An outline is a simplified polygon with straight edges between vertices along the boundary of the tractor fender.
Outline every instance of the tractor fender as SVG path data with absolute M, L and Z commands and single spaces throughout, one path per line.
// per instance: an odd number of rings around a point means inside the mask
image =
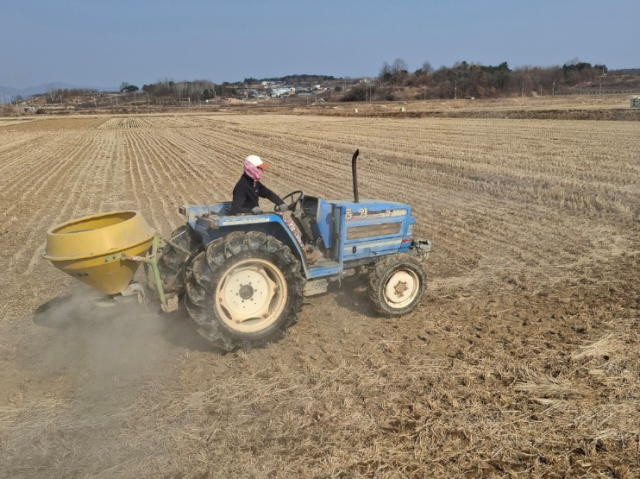
M 290 230 L 278 214 L 270 214 L 239 216 L 222 216 L 216 218 L 212 228 L 212 220 L 201 218 L 195 218 L 192 225 L 194 230 L 202 239 L 204 245 L 228 234 L 235 231 L 249 232 L 252 231 L 258 231 L 270 236 L 272 236 L 285 245 L 288 246 L 292 253 L 301 263 L 305 277 L 308 277 L 307 272 L 307 266 L 304 253 Z

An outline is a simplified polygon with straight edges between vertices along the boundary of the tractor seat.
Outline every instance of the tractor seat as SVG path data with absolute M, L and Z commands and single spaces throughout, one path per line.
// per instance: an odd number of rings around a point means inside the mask
M 322 247 L 324 245 L 321 239 L 316 238 L 313 232 L 312 223 L 314 219 L 308 216 L 301 218 L 295 213 L 290 216 L 302 234 L 305 244 L 310 244 L 318 246 L 318 241 L 322 243 Z

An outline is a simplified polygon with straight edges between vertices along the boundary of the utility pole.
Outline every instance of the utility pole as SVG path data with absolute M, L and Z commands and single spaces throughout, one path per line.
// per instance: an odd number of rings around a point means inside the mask
M 555 95 L 555 87 L 556 83 L 554 80 L 552 90 L 552 97 L 556 96 Z
M 455 80 L 454 83 L 454 100 L 457 100 L 457 80 Z

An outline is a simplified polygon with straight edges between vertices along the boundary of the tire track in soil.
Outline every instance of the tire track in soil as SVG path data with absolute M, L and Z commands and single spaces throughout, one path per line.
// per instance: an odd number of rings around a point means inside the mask
M 74 167 L 74 174 L 69 176 L 69 180 L 65 185 L 64 190 L 69 192 L 61 207 L 56 207 L 54 211 L 59 212 L 46 228 L 38 228 L 29 235 L 30 240 L 25 245 L 17 254 L 19 259 L 29 250 L 35 248 L 26 268 L 22 273 L 29 276 L 41 259 L 46 246 L 46 238 L 44 232 L 49 228 L 67 220 L 75 218 L 82 212 L 82 216 L 90 212 L 85 208 L 91 205 L 91 198 L 94 193 L 91 189 L 87 187 L 88 180 L 96 168 L 96 164 L 100 158 L 100 148 L 93 145 L 101 137 L 95 130 L 84 136 L 86 140 L 83 150 L 86 154 L 75 156 L 82 165 Z M 36 248 L 35 243 L 41 243 Z
M 138 210 L 143 210 L 142 203 L 138 195 L 138 185 L 136 184 L 134 168 L 131 159 L 131 157 L 126 154 L 126 142 L 121 131 L 116 131 L 117 151 L 117 157 L 121 159 L 123 171 L 126 171 L 126 176 L 123 176 L 123 193 L 127 193 L 133 196 L 134 205 L 135 205 L 133 209 Z
M 61 191 L 60 187 L 68 178 L 69 174 L 73 174 L 73 167 L 75 158 L 82 154 L 88 147 L 82 143 L 64 142 L 70 135 L 57 135 L 52 146 L 47 149 L 48 153 L 36 160 L 39 166 L 31 173 L 27 172 L 16 180 L 14 177 L 12 187 L 5 194 L 10 195 L 13 190 L 24 190 L 17 201 L 13 198 L 9 207 L 5 209 L 4 215 L 9 218 L 5 223 L 5 228 L 10 228 L 13 223 L 20 220 L 25 216 L 30 217 L 42 210 L 42 204 L 34 212 L 32 203 L 40 204 L 37 199 L 37 194 L 45 190 L 54 192 Z M 63 161 L 56 161 L 61 154 L 65 155 Z M 27 211 L 23 214 L 19 208 L 27 207 Z M 63 142 L 64 146 L 58 149 L 56 145 Z M 29 188 L 24 188 L 23 184 L 30 184 Z M 54 163 L 56 165 L 51 168 L 50 163 Z M 15 210 L 17 214 L 12 214 Z
M 189 157 L 188 168 L 185 164 L 185 160 L 180 160 L 179 165 L 185 165 L 185 168 L 190 174 L 191 179 L 195 181 L 199 186 L 195 188 L 191 188 L 191 191 L 202 191 L 204 198 L 201 200 L 195 199 L 194 204 L 212 202 L 211 194 L 219 200 L 229 200 L 232 187 L 232 183 L 226 178 L 222 179 L 218 171 L 211 174 L 215 176 L 212 181 L 207 178 L 206 172 L 211 171 L 210 161 L 208 158 L 212 153 L 211 149 L 201 148 L 202 156 L 208 160 L 202 162 L 197 155 L 191 153 L 195 151 L 190 140 L 182 140 L 185 130 L 181 129 L 179 134 L 172 130 L 165 130 L 164 136 L 169 137 L 172 144 L 183 152 L 189 152 Z M 224 183 L 229 185 L 229 193 L 223 197 L 216 193 L 222 188 L 215 188 L 219 186 L 220 179 Z M 196 163 L 203 166 L 197 169 L 192 165 Z M 233 186 L 236 181 L 234 177 Z
M 337 179 L 333 181 L 328 181 L 322 185 L 324 186 L 324 191 L 331 191 L 336 197 L 343 196 L 344 192 L 351 190 L 350 185 L 344 179 L 345 176 L 350 175 L 346 166 L 340 164 L 340 168 L 345 172 L 341 175 L 339 174 L 340 181 L 344 186 L 341 188 L 332 188 L 325 186 L 328 184 L 334 184 L 338 183 Z M 304 168 L 300 169 L 296 169 L 296 179 L 299 185 L 300 179 L 305 177 L 309 180 L 306 182 L 302 181 L 302 184 L 318 185 L 318 175 L 307 175 L 300 173 L 308 170 Z M 325 160 L 319 156 L 310 156 L 306 155 L 302 158 L 307 158 L 306 162 L 314 164 L 314 167 Z M 270 146 L 268 147 L 257 145 L 256 149 L 262 153 L 273 153 L 274 157 L 280 153 L 280 150 L 271 150 Z M 220 143 L 229 143 L 228 139 L 224 134 L 222 137 L 218 137 L 217 147 L 220 149 Z M 244 149 L 247 145 L 251 145 L 250 142 L 240 140 L 236 145 L 242 144 Z M 276 179 L 276 183 L 283 183 L 285 179 L 286 171 L 282 179 Z M 330 164 L 329 169 L 336 163 L 331 161 L 325 163 Z M 277 168 L 274 164 L 270 170 L 270 172 L 275 169 L 277 174 Z M 240 155 L 234 153 L 230 154 L 236 158 Z M 304 159 L 295 163 L 304 164 Z M 287 145 L 287 151 L 291 151 L 293 149 Z M 301 158 L 292 158 L 295 160 Z M 326 181 L 325 177 L 322 181 Z M 268 180 L 273 182 L 273 179 Z M 290 174 L 286 176 L 293 176 Z
M 230 201 L 233 189 L 236 183 L 242 174 L 242 169 L 243 151 L 228 149 L 225 144 L 218 142 L 209 148 L 206 147 L 204 143 L 202 148 L 207 152 L 207 156 L 215 166 L 215 169 L 211 168 L 211 183 L 208 184 L 207 191 L 210 191 L 210 195 L 204 203 L 209 203 L 213 201 Z M 198 135 L 198 141 L 201 141 L 202 136 L 206 133 L 203 132 L 202 135 Z
M 15 159 L 20 165 L 12 174 L 2 175 L 2 180 L 0 194 L 0 198 L 12 198 L 15 190 L 23 190 L 23 179 L 28 178 L 39 178 L 47 175 L 41 174 L 46 171 L 50 171 L 49 175 L 53 176 L 58 169 L 68 165 L 68 161 L 59 161 L 52 170 L 47 159 L 57 156 L 55 150 L 58 144 L 64 143 L 64 139 L 47 135 L 49 140 L 53 138 L 53 142 L 48 144 L 44 143 L 38 148 L 24 150 L 23 154 Z M 63 152 L 72 152 L 74 148 L 68 145 L 61 148 Z M 33 180 L 28 183 L 34 185 Z M 14 209 L 17 205 L 12 205 Z
M 104 203 L 104 198 L 108 196 L 106 190 L 106 184 L 109 177 L 108 172 L 112 164 L 112 159 L 107 152 L 109 144 L 108 138 L 104 133 L 96 131 L 96 136 L 97 140 L 96 145 L 97 164 L 90 177 L 90 182 L 84 186 L 94 193 L 88 196 L 88 205 L 83 208 L 85 214 L 96 214 L 106 212 L 101 208 Z M 73 213 L 73 217 L 83 215 L 75 212 L 80 208 L 80 203 L 76 203 L 76 209 Z
M 182 180 L 183 169 L 176 165 L 175 155 L 162 145 L 167 135 L 168 131 L 163 131 L 162 138 L 158 139 L 154 138 L 148 131 L 140 134 L 141 139 L 155 159 L 164 158 L 165 160 L 161 166 L 169 185 L 174 187 L 168 190 L 170 193 L 177 193 L 180 201 L 184 200 L 186 194 L 189 190 Z M 169 196 L 173 201 L 177 196 L 170 194 Z M 164 181 L 159 182 L 164 186 Z
M 168 143 L 178 150 L 184 153 L 187 159 L 181 159 L 174 155 L 180 166 L 189 173 L 189 179 L 198 185 L 193 191 L 202 192 L 200 198 L 192 196 L 189 201 L 190 204 L 209 203 L 212 201 L 212 194 L 214 200 L 226 200 L 230 198 L 232 187 L 227 174 L 223 174 L 218 170 L 214 170 L 211 166 L 209 158 L 213 154 L 212 150 L 200 146 L 197 141 L 192 140 L 190 136 L 185 136 L 185 129 L 178 132 L 172 131 L 170 135 L 164 135 Z M 220 180 L 225 187 L 229 186 L 229 196 L 221 198 L 218 193 L 224 189 L 220 187 L 214 192 L 211 187 L 219 186 Z M 215 175 L 215 182 L 208 178 L 207 174 Z M 197 138 L 201 133 L 196 131 L 194 134 Z
M 13 191 L 13 186 L 21 188 L 24 192 L 20 198 L 9 197 L 9 206 L 4 209 L 5 218 L 13 213 L 1 226 L 4 234 L 0 234 L 0 243 L 2 251 L 0 255 L 7 266 L 5 278 L 11 278 L 16 258 L 14 253 L 18 247 L 25 244 L 24 237 L 33 234 L 17 227 L 11 227 L 13 223 L 26 218 L 31 218 L 29 225 L 40 224 L 47 218 L 48 204 L 42 200 L 38 194 L 44 191 L 58 191 L 66 178 L 67 171 L 72 167 L 73 159 L 72 151 L 76 147 L 68 145 L 69 134 L 55 136 L 47 135 L 45 136 L 53 141 L 42 155 L 39 150 L 30 152 L 39 159 L 32 161 L 39 166 L 31 175 L 24 175 L 12 185 L 11 191 Z M 65 154 L 63 161 L 57 161 L 56 151 Z M 45 175 L 38 174 L 43 168 L 49 174 Z M 4 199 L 0 197 L 0 201 L 4 203 Z M 52 168 L 51 163 L 57 165 Z M 10 294 L 7 298 L 13 298 Z M 25 187 L 26 183 L 30 187 Z
M 14 140 L 8 143 L 0 144 L 0 173 L 1 174 L 10 169 L 16 168 L 16 166 L 23 167 L 17 155 L 28 153 L 41 148 L 41 145 L 45 143 L 46 139 L 44 134 L 40 134 L 34 138 L 24 135 L 20 135 L 26 137 Z
M 269 170 L 268 182 L 273 182 L 280 186 L 284 186 L 288 178 L 294 179 L 298 182 L 305 184 L 304 179 L 309 179 L 307 184 L 318 185 L 318 174 L 314 175 L 308 168 L 301 168 L 293 173 L 288 169 L 277 162 L 277 156 L 283 150 L 277 150 L 266 147 L 255 146 L 250 136 L 244 141 L 241 139 L 237 141 L 229 139 L 232 137 L 220 132 L 216 132 L 208 131 L 203 133 L 203 138 L 199 141 L 206 141 L 212 144 L 212 149 L 226 156 L 229 160 L 233 173 L 229 173 L 235 178 L 238 178 L 242 173 L 242 159 L 252 151 L 257 150 L 266 158 L 274 158 Z M 324 179 L 328 190 L 337 193 L 342 189 L 332 187 L 327 185 L 339 184 L 338 177 L 331 179 Z M 227 200 L 230 196 L 231 191 L 230 189 L 227 197 Z M 289 180 L 288 185 L 293 184 Z
M 139 149 L 135 143 L 131 140 L 131 133 L 127 131 L 122 131 L 123 138 L 125 147 L 125 151 L 130 160 L 135 162 L 135 168 L 132 167 L 132 183 L 139 185 L 139 190 L 144 198 L 144 202 L 147 203 L 147 207 L 143 207 L 143 202 L 140 202 L 140 208 L 145 212 L 149 212 L 151 216 L 152 226 L 159 231 L 162 231 L 163 224 L 156 215 L 156 211 L 154 207 L 157 203 L 149 196 L 150 190 L 155 190 L 153 186 L 152 179 L 143 171 L 144 165 L 144 160 L 140 158 L 140 154 Z M 147 184 L 152 184 L 148 188 Z M 141 168 L 141 162 L 143 166 Z
M 162 221 L 157 228 L 164 228 L 167 223 L 171 231 L 175 230 L 176 225 L 168 205 L 165 199 L 168 195 L 162 187 L 163 183 L 163 176 L 171 185 L 171 192 L 176 187 L 167 173 L 166 174 L 164 163 L 162 158 L 155 158 L 152 151 L 148 150 L 148 144 L 141 135 L 141 131 L 135 131 L 130 134 L 134 146 L 137 150 L 151 187 L 151 191 L 145 193 L 152 194 L 156 200 L 156 205 L 159 200 L 162 211 Z
M 99 194 L 100 202 L 98 208 L 98 212 L 118 210 L 114 198 L 121 198 L 124 192 L 122 186 L 118 187 L 118 179 L 124 175 L 122 164 L 117 162 L 118 154 L 118 148 L 116 132 L 101 132 L 105 139 L 104 155 L 105 169 L 102 180 Z
M 175 219 L 177 210 L 176 197 L 183 197 L 186 190 L 185 186 L 177 179 L 181 172 L 176 169 L 171 168 L 171 163 L 164 151 L 157 147 L 158 140 L 150 136 L 148 130 L 139 131 L 139 137 L 140 143 L 148 152 L 148 157 L 153 158 L 152 169 L 156 176 L 158 187 L 156 191 L 162 190 L 161 202 L 163 206 L 164 217 L 169 224 L 172 232 L 177 226 Z M 167 197 L 174 207 L 172 208 L 168 205 L 166 199 Z
M 180 199 L 188 204 L 197 204 L 198 202 L 193 195 L 195 191 L 207 191 L 209 186 L 201 171 L 208 171 L 203 168 L 199 170 L 194 167 L 191 160 L 195 159 L 193 154 L 193 150 L 188 142 L 183 143 L 178 139 L 182 133 L 174 130 L 165 130 L 161 141 L 155 142 L 155 145 L 169 158 L 168 166 L 172 169 L 172 173 L 180 184 L 184 196 Z M 187 181 L 191 187 L 187 187 L 184 181 Z M 181 158 L 181 154 L 188 158 Z
M 466 123 L 461 126 L 456 123 L 435 124 L 436 133 L 445 136 L 441 138 L 433 135 L 427 135 L 406 121 L 402 121 L 404 131 L 396 131 L 396 125 L 392 123 L 388 124 L 389 130 L 393 132 L 393 138 L 376 145 L 376 152 L 391 158 L 405 158 L 405 161 L 415 153 L 416 140 L 423 140 L 423 146 L 420 153 L 430 155 L 437 159 L 440 155 L 439 149 L 445 146 L 451 161 L 447 162 L 447 167 L 451 167 L 452 162 L 468 171 L 491 172 L 486 168 L 494 168 L 493 163 L 484 151 L 488 148 L 479 147 L 471 141 L 467 141 L 469 137 L 478 137 L 484 142 L 488 123 L 482 122 Z M 519 170 L 528 171 L 532 165 L 539 169 L 542 165 L 545 171 L 552 174 L 544 178 L 545 181 L 562 177 L 559 167 L 555 167 L 544 161 L 532 161 L 531 157 L 541 150 L 539 143 L 540 134 L 537 129 L 518 127 L 519 141 L 515 143 L 501 143 L 512 148 L 516 147 L 518 156 L 510 155 L 512 160 L 510 166 Z M 320 128 L 316 128 L 313 135 L 308 128 L 296 132 L 302 143 L 307 143 L 309 138 L 324 140 L 321 135 L 328 132 Z M 254 132 L 263 135 L 264 131 L 258 127 L 252 126 Z M 466 137 L 464 142 L 456 142 L 453 136 Z M 476 134 L 469 134 L 470 127 L 476 127 Z M 360 138 L 354 134 L 349 138 Z M 602 147 L 601 142 L 596 142 L 598 146 Z M 399 156 L 397 152 L 407 153 Z M 359 140 L 354 143 L 359 144 L 363 142 Z M 392 145 L 391 151 L 386 150 Z M 556 157 L 562 158 L 561 154 Z

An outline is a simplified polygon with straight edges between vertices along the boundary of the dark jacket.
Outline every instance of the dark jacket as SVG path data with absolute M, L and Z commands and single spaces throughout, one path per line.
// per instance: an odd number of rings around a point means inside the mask
M 231 211 L 232 216 L 241 213 L 251 213 L 253 208 L 259 205 L 259 197 L 268 199 L 276 205 L 280 205 L 284 203 L 282 199 L 258 181 L 254 188 L 253 180 L 244 173 L 233 190 L 233 201 Z

